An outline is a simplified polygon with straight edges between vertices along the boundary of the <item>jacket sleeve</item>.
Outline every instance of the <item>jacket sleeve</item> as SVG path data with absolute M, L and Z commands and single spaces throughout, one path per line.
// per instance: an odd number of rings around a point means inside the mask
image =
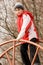
M 20 33 L 18 35 L 17 39 L 21 39 L 25 34 L 26 27 L 27 27 L 30 22 L 31 19 L 29 15 L 27 14 L 26 16 L 24 13 L 23 18 L 23 22 Z

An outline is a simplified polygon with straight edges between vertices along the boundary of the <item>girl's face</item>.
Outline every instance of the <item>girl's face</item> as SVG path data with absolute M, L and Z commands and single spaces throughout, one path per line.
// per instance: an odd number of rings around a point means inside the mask
M 16 8 L 15 10 L 15 14 L 18 15 L 22 14 L 23 12 L 23 10 L 19 8 Z

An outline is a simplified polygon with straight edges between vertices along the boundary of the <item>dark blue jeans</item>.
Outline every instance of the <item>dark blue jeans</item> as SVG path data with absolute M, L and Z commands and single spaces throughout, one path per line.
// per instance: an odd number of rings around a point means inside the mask
M 30 45 L 30 61 L 29 59 L 27 51 L 28 49 L 28 45 L 30 44 L 26 43 L 24 45 L 23 43 L 20 47 L 21 56 L 22 60 L 25 65 L 31 65 L 31 63 L 33 59 L 36 49 L 36 47 L 32 45 Z M 40 63 L 40 61 L 38 55 L 37 56 L 35 62 L 36 63 Z M 36 42 L 37 42 L 37 39 L 36 38 L 34 38 L 29 41 Z

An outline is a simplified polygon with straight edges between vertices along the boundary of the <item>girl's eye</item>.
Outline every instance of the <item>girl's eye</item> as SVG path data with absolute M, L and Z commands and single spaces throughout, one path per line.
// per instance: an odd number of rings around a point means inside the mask
M 14 11 L 17 11 L 22 10 L 19 8 Z
M 20 10 L 20 8 L 16 9 L 19 10 Z

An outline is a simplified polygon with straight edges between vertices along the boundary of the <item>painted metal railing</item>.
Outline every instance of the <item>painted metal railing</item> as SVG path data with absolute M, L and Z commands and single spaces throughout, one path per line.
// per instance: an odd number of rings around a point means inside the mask
M 0 58 L 2 58 L 5 54 L 9 63 L 9 65 L 16 65 L 15 62 L 15 47 L 19 46 L 20 45 L 24 43 L 20 43 L 16 44 L 16 42 L 28 42 L 26 43 L 31 44 L 37 47 L 34 57 L 32 61 L 31 65 L 34 65 L 35 60 L 38 53 L 39 49 L 43 50 L 43 47 L 36 43 L 31 42 L 31 41 L 26 40 L 22 40 L 22 39 L 18 41 L 19 40 L 13 39 L 14 40 L 10 40 L 5 42 L 1 44 L 0 43 L 0 48 L 2 46 L 10 43 L 13 42 L 13 46 L 12 46 L 6 50 L 1 54 L 0 53 Z M 9 49 L 10 50 L 13 49 L 13 57 L 11 61 L 9 54 L 8 53 Z M 43 43 L 43 40 L 39 40 L 38 43 L 40 42 Z

